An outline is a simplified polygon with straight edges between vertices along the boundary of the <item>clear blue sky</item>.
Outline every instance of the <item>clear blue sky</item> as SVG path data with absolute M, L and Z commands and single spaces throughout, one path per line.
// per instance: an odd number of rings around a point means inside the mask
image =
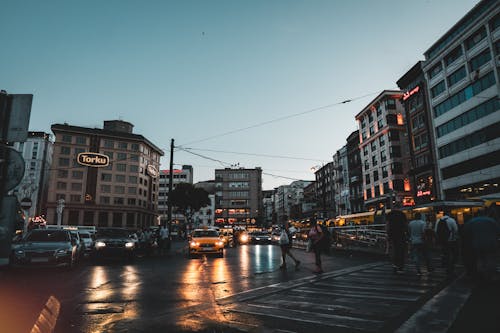
M 261 166 L 265 173 L 300 179 L 314 179 L 311 167 L 330 160 L 356 126 L 354 117 L 375 95 L 350 103 L 324 109 L 196 143 L 201 139 L 387 89 L 396 88 L 396 81 L 419 60 L 423 59 L 423 53 L 476 4 L 477 0 L 365 1 L 305 0 L 150 1 L 102 0 L 94 1 L 0 0 L 0 29 L 3 39 L 0 55 L 0 88 L 12 93 L 34 93 L 30 130 L 50 131 L 50 124 L 66 122 L 76 126 L 102 127 L 102 120 L 121 119 L 134 123 L 136 133 L 144 135 L 166 152 L 161 168 L 168 168 L 168 151 L 171 137 L 180 146 L 218 151 L 195 151 L 210 158 L 250 168 Z M 175 153 L 175 164 L 193 164 L 195 181 L 214 179 L 214 169 L 224 167 L 219 163 L 181 151 Z M 263 188 L 268 189 L 293 181 L 264 175 Z M 219 151 L 296 157 L 304 160 L 232 154 Z

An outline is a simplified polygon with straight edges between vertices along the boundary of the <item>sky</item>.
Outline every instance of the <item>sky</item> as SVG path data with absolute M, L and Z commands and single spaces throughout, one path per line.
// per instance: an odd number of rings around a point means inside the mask
M 29 130 L 50 132 L 51 124 L 66 122 L 71 125 L 102 128 L 104 120 L 122 119 L 135 125 L 133 133 L 142 134 L 165 152 L 160 168 L 168 170 L 170 141 L 175 140 L 174 162 L 176 169 L 185 164 L 194 166 L 194 182 L 214 179 L 214 170 L 232 166 L 263 169 L 263 189 L 272 189 L 299 179 L 314 180 L 313 168 L 332 161 L 332 155 L 346 143 L 346 137 L 358 127 L 353 117 L 384 89 L 397 89 L 396 81 L 418 61 L 424 59 L 423 53 L 430 47 L 476 4 L 479 0 L 285 0 L 203 0 L 162 1 L 118 0 L 52 1 L 0 0 L 0 29 L 3 39 L 0 55 L 0 88 L 12 94 L 34 94 Z M 349 98 L 353 102 L 339 104 Z

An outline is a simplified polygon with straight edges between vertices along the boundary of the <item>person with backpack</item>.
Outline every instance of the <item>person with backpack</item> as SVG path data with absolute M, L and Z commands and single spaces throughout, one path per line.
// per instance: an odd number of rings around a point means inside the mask
M 322 242 L 324 235 L 321 227 L 317 223 L 316 219 L 311 219 L 311 228 L 307 237 L 312 240 L 312 248 L 314 252 L 315 256 L 315 260 L 316 268 L 313 272 L 319 274 L 323 273 L 321 258 L 321 252 L 323 251 Z
M 408 226 L 409 236 L 413 258 L 414 259 L 417 273 L 417 275 L 422 275 L 420 267 L 422 260 L 425 260 L 427 272 L 432 272 L 433 270 L 430 254 L 427 246 L 426 237 L 426 222 L 422 220 L 422 213 L 416 212 L 413 220 L 409 222 Z
M 286 221 L 283 226 L 282 229 L 279 242 L 281 250 L 282 258 L 282 264 L 280 267 L 280 269 L 286 270 L 287 267 L 286 262 L 286 255 L 290 256 L 294 261 L 296 270 L 297 270 L 301 262 L 297 259 L 295 257 L 291 252 L 292 242 L 292 234 L 290 230 L 288 222 Z
M 455 219 L 449 216 L 450 212 L 446 210 L 443 216 L 436 223 L 435 228 L 436 238 L 438 243 L 442 249 L 442 255 L 443 265 L 446 269 L 447 276 L 450 277 L 454 275 L 454 271 L 456 262 L 458 257 L 458 225 Z

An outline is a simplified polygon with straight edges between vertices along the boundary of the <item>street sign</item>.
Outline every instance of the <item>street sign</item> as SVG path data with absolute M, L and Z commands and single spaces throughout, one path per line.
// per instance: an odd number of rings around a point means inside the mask
M 32 200 L 29 198 L 23 198 L 20 203 L 21 208 L 23 208 L 25 210 L 29 210 L 32 206 Z
M 1 169 L 7 167 L 7 176 L 5 180 L 3 180 L 5 183 L 5 191 L 7 192 L 13 189 L 20 183 L 23 178 L 25 170 L 25 162 L 21 154 L 13 148 L 8 146 L 4 146 L 0 145 L 0 163 Z M 0 180 L 1 178 L 4 172 L 0 172 Z
M 11 94 L 12 99 L 11 104 L 9 121 L 6 136 L 6 141 L 11 142 L 24 142 L 27 140 L 30 116 L 33 96 L 32 94 Z

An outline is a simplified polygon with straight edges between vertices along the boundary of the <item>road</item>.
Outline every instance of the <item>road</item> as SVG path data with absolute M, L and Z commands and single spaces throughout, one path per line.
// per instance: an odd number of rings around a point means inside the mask
M 109 260 L 97 264 L 85 261 L 72 271 L 50 268 L 5 270 L 0 272 L 0 320 L 2 332 L 30 332 L 50 297 L 61 306 L 59 311 L 45 310 L 45 314 L 54 312 L 57 316 L 55 333 L 80 332 L 260 332 L 288 331 L 293 332 L 381 332 L 394 330 L 417 309 L 445 285 L 445 276 L 439 269 L 431 275 L 417 276 L 410 271 L 402 275 L 393 275 L 390 265 L 381 257 L 344 252 L 337 252 L 324 258 L 324 275 L 314 275 L 314 255 L 298 249 L 293 250 L 302 263 L 298 271 L 289 262 L 287 271 L 280 270 L 281 259 L 279 247 L 274 245 L 248 245 L 226 249 L 224 258 L 203 257 L 195 259 L 187 259 L 184 244 L 176 241 L 168 257 L 139 257 L 133 262 Z

